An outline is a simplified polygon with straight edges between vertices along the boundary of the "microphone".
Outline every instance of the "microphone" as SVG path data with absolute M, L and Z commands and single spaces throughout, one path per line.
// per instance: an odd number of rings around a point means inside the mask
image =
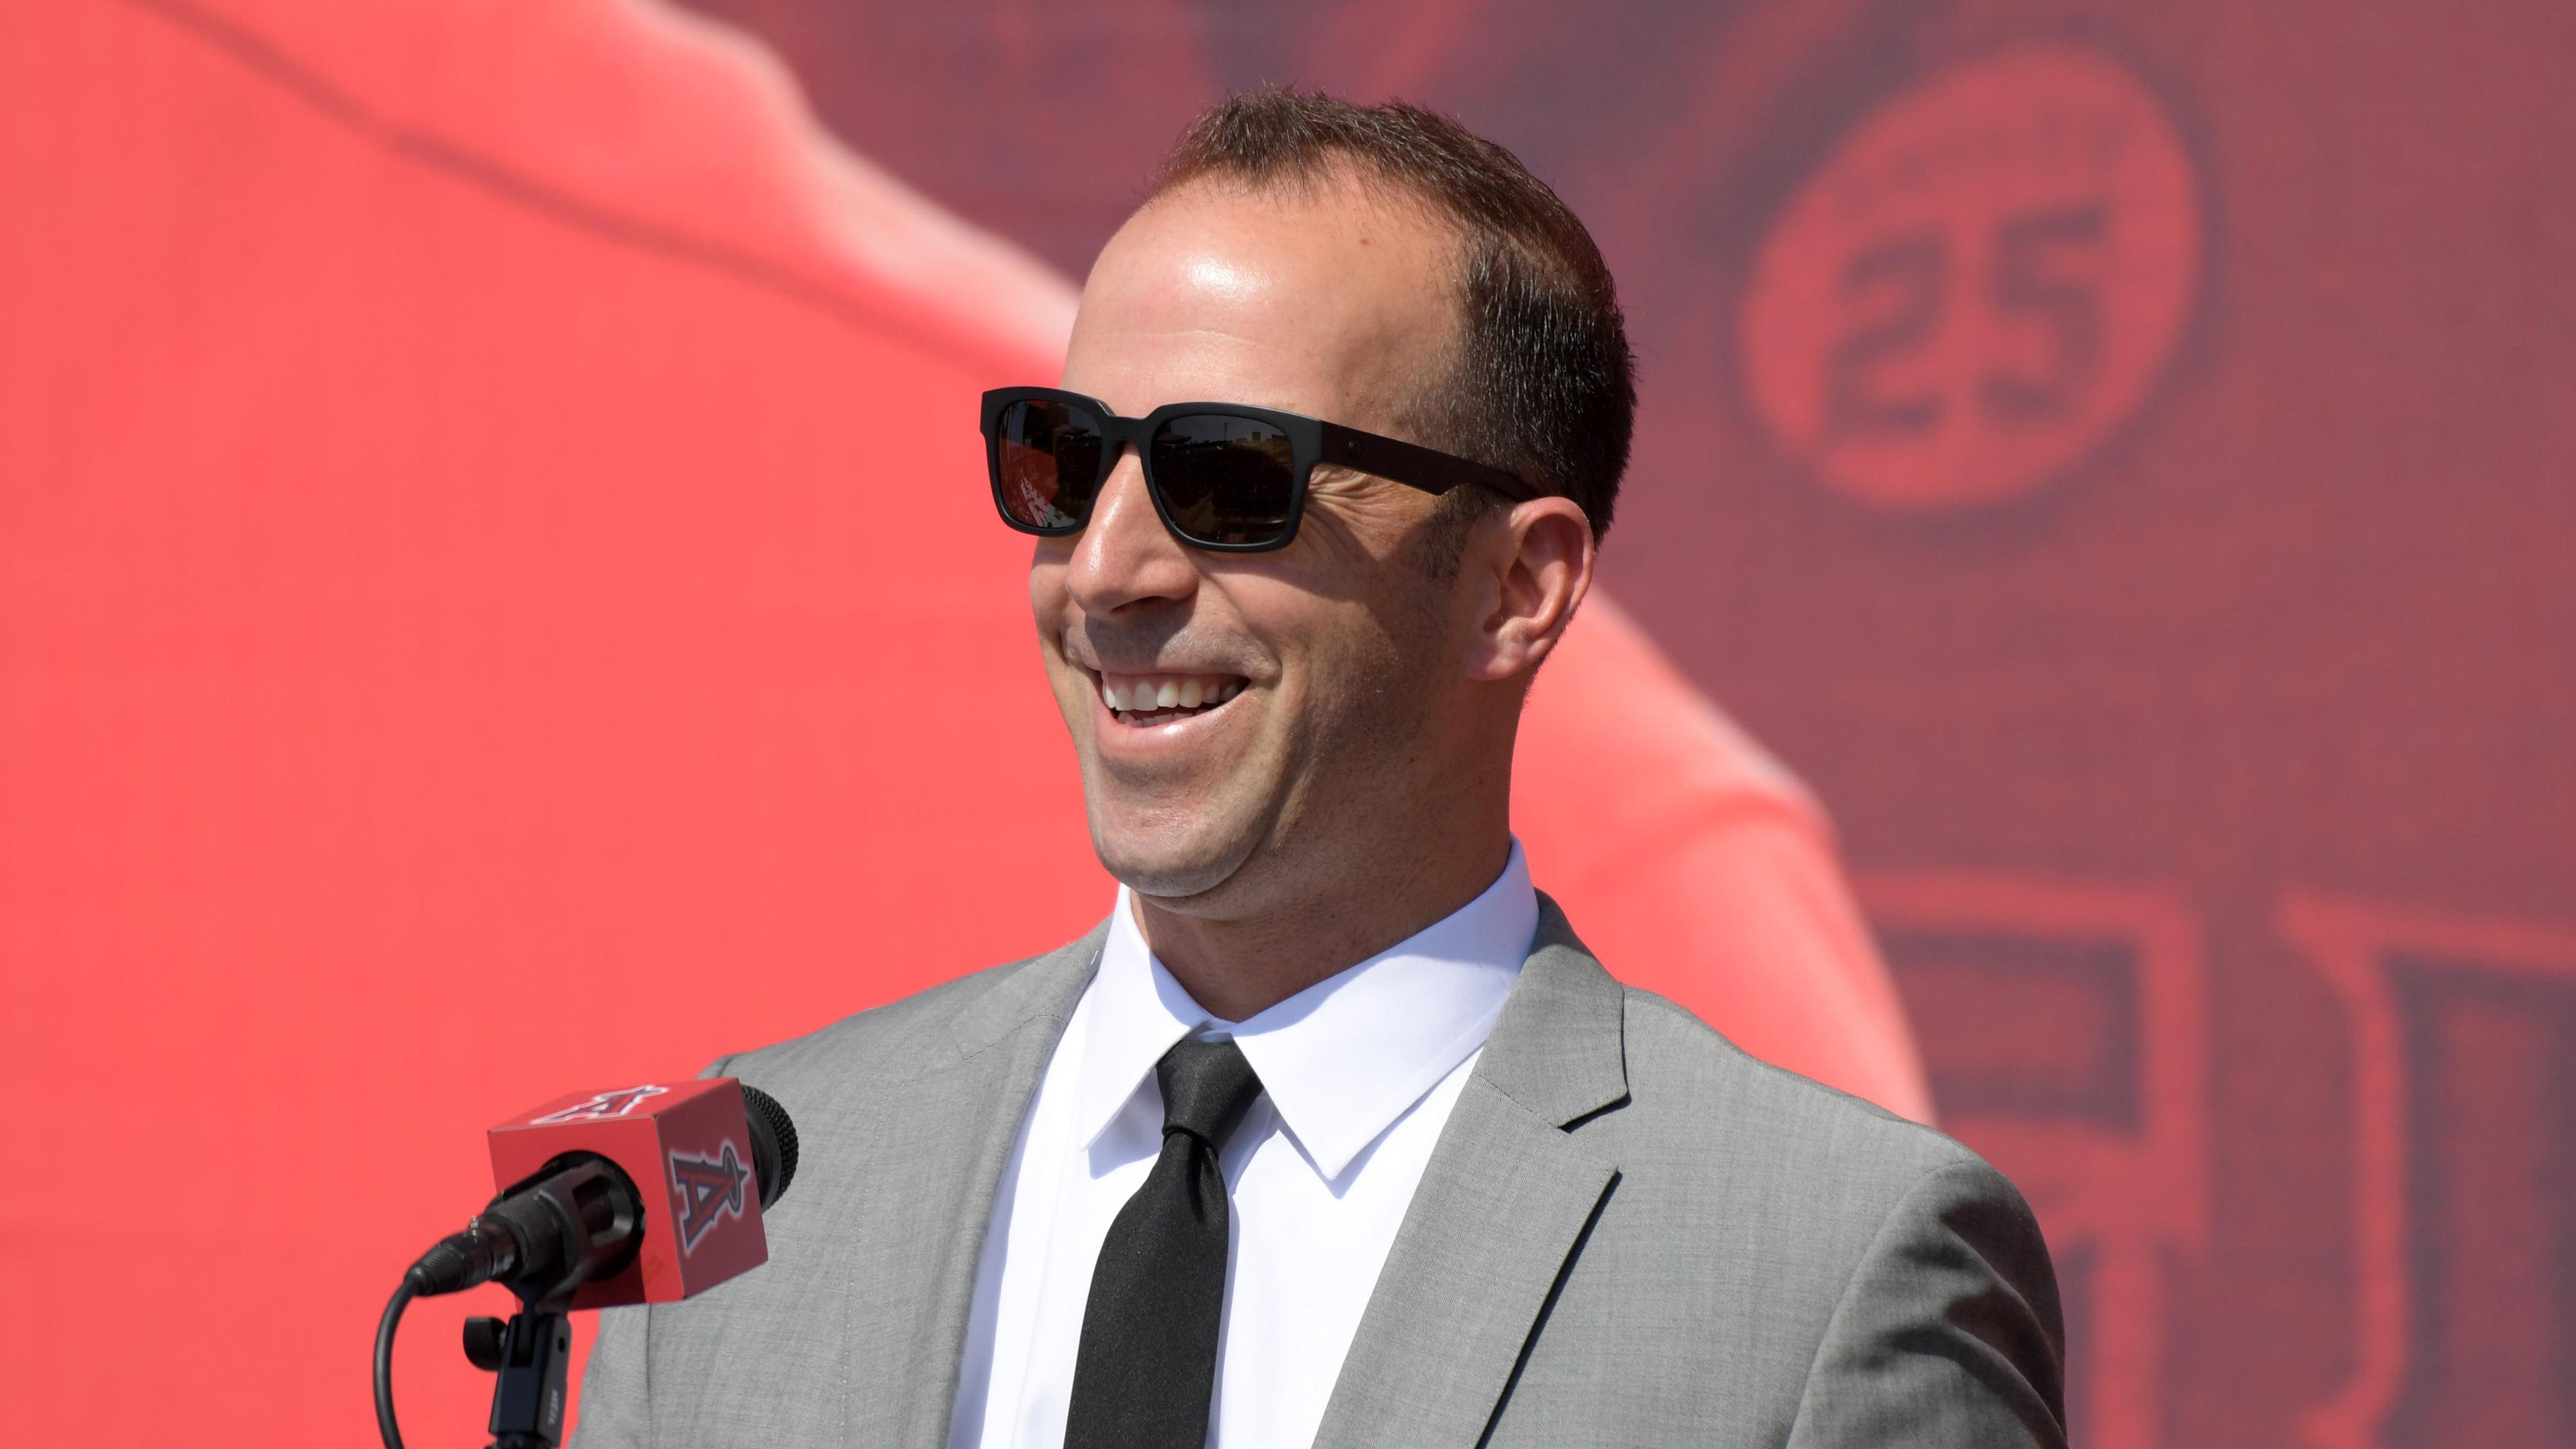
M 477 1317 L 466 1324 L 465 1353 L 476 1366 L 498 1373 L 490 1422 L 495 1449 L 550 1449 L 561 1437 L 570 1342 L 567 1310 L 675 1300 L 694 1295 L 766 1262 L 764 1215 L 795 1178 L 799 1148 L 794 1123 L 775 1099 L 730 1077 L 568 1095 L 495 1125 L 486 1135 L 499 1193 L 464 1229 L 436 1244 L 409 1268 L 379 1322 L 374 1363 L 378 1431 L 388 1449 L 402 1449 L 391 1395 L 391 1348 L 401 1315 L 410 1301 L 498 1281 L 520 1298 L 523 1311 L 507 1321 Z
M 499 1194 L 467 1227 L 424 1253 L 405 1276 L 418 1296 L 433 1296 L 499 1280 L 530 1303 L 553 1302 L 580 1310 L 693 1296 L 766 1260 L 762 1214 L 787 1190 L 797 1167 L 798 1140 L 790 1117 L 774 1098 L 727 1077 L 672 1085 L 648 1084 L 557 1099 L 493 1127 L 487 1135 Z

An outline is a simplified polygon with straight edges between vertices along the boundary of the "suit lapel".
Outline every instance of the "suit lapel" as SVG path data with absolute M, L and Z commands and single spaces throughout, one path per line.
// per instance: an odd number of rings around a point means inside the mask
M 937 1449 L 947 1440 L 982 1247 L 1000 1180 L 1037 1083 L 1096 967 L 1103 929 L 1031 963 L 966 1004 L 950 1022 L 945 1047 L 918 1076 L 878 1084 L 872 1109 L 891 1135 L 878 1166 L 915 1165 L 900 1183 L 879 1183 L 875 1198 L 886 1217 L 872 1215 L 864 1234 L 878 1249 L 852 1277 L 848 1330 L 853 1356 L 844 1378 L 845 1442 L 875 1441 Z M 914 1314 L 889 1314 L 889 1305 L 918 1304 Z M 853 1241 L 853 1250 L 866 1253 L 871 1244 Z
M 1541 924 L 1529 959 L 1438 1142 L 1351 1346 L 1316 1440 L 1319 1449 L 1476 1444 L 1482 1438 L 1556 1286 L 1618 1176 L 1618 1166 L 1565 1129 L 1627 1097 L 1622 1032 L 1624 992 L 1584 950 L 1552 901 L 1541 895 Z

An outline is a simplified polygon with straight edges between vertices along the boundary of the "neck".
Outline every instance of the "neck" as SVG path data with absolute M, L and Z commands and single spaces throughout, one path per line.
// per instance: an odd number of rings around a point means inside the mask
M 1340 872 L 1324 889 L 1301 892 L 1270 909 L 1225 916 L 1183 911 L 1140 894 L 1133 895 L 1136 923 L 1157 958 L 1200 1005 L 1222 1020 L 1239 1022 L 1400 943 L 1454 913 L 1486 890 L 1507 866 L 1510 848 L 1507 823 L 1497 818 L 1490 829 L 1450 850 L 1424 851 L 1418 841 L 1400 842 L 1367 872 Z M 1376 852 L 1349 852 L 1347 859 Z

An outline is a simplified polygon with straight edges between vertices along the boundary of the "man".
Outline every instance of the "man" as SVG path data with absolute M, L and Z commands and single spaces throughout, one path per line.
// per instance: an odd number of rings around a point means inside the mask
M 994 497 L 1005 523 L 1037 536 L 1029 581 L 1042 658 L 1079 758 L 1095 849 L 1123 888 L 1109 920 L 1073 944 L 717 1065 L 791 1104 L 806 1138 L 804 1177 L 770 1223 L 770 1266 L 690 1303 L 605 1314 L 580 1410 L 583 1445 L 2062 1444 L 2059 1306 L 2045 1245 L 2011 1185 L 1952 1140 L 1745 1057 L 1677 1007 L 1613 981 L 1533 884 L 1509 829 L 1508 770 L 1523 697 L 1589 587 L 1630 438 L 1630 361 L 1610 278 L 1578 221 L 1506 153 L 1427 113 L 1274 92 L 1227 102 L 1196 123 L 1088 278 L 1061 388 L 1004 388 L 983 406 Z M 1011 889 L 1008 841 L 997 839 L 985 888 Z

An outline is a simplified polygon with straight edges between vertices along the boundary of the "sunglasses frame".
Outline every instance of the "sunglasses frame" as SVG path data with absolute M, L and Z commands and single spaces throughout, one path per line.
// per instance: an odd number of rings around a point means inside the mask
M 1168 532 L 1188 546 L 1214 552 L 1247 553 L 1274 551 L 1292 544 L 1301 526 L 1311 472 L 1318 464 L 1329 463 L 1437 495 L 1468 484 L 1489 487 L 1518 503 L 1541 496 L 1538 490 L 1506 471 L 1430 448 L 1298 414 L 1241 404 L 1206 401 L 1168 403 L 1139 418 L 1123 418 L 1096 399 L 1059 388 L 1015 387 L 990 390 L 982 395 L 981 425 L 994 503 L 1007 527 L 1039 537 L 1066 537 L 1088 527 L 1090 508 L 1074 524 L 1050 527 L 1025 523 L 1014 517 L 1004 499 L 999 424 L 1007 408 L 1022 401 L 1074 405 L 1097 418 L 1104 442 L 1100 471 L 1093 481 L 1093 503 L 1131 445 L 1135 448 L 1153 506 Z M 1249 543 L 1210 542 L 1189 535 L 1176 523 L 1154 474 L 1151 440 L 1163 423 L 1182 415 L 1241 418 L 1278 429 L 1292 444 L 1291 489 L 1285 525 L 1278 539 Z

